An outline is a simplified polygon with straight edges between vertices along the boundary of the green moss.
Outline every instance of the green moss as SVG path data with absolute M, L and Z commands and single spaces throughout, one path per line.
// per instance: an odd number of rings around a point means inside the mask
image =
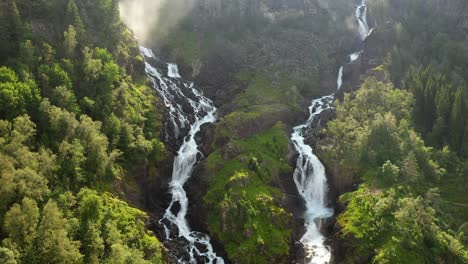
M 461 225 L 468 221 L 468 197 L 466 194 L 467 188 L 462 177 L 446 177 L 442 182 L 441 180 L 439 187 L 440 193 L 442 200 L 442 210 L 449 218 L 450 227 L 454 230 L 458 230 Z
M 280 200 L 284 197 L 278 188 L 271 187 L 270 183 L 276 180 L 279 174 L 291 170 L 284 158 L 287 152 L 288 142 L 283 125 L 278 123 L 267 131 L 247 139 L 233 141 L 232 146 L 239 154 L 227 160 L 222 157 L 221 150 L 216 151 L 208 157 L 207 168 L 212 177 L 208 191 L 205 197 L 205 201 L 212 209 L 209 213 L 209 231 L 224 243 L 229 259 L 236 263 L 268 263 L 285 261 L 288 254 L 291 237 L 291 227 L 292 216 L 280 206 Z
M 253 106 L 259 105 L 276 104 L 280 103 L 290 107 L 296 106 L 299 102 L 300 96 L 296 85 L 294 81 L 286 76 L 272 77 L 264 73 L 260 72 L 249 73 L 249 72 L 242 71 L 237 75 L 237 79 L 241 81 L 247 81 L 248 85 L 246 90 L 242 94 L 238 95 L 234 101 L 239 108 L 247 108 Z
M 239 81 L 245 82 L 247 87 L 244 92 L 239 94 L 233 101 L 236 110 L 225 116 L 216 129 L 215 142 L 223 142 L 229 139 L 233 139 L 244 138 L 264 131 L 270 127 L 276 122 L 295 112 L 301 111 L 300 103 L 302 98 L 297 87 L 293 81 L 286 77 L 273 77 L 261 72 L 252 72 L 242 71 L 236 76 Z
M 167 45 L 173 49 L 174 49 L 178 57 L 182 59 L 184 63 L 189 65 L 198 60 L 201 56 L 202 52 L 200 48 L 195 34 L 192 32 L 181 31 L 176 34 L 171 34 L 169 39 L 167 41 Z

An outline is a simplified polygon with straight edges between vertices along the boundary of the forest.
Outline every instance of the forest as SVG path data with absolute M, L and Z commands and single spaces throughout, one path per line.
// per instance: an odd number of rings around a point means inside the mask
M 457 264 L 468 263 L 468 53 L 468 5 L 462 0 L 447 0 L 445 4 L 435 0 L 329 0 L 251 0 L 135 1 L 136 5 L 149 5 L 146 9 L 159 12 L 144 39 L 135 34 L 139 32 L 122 12 L 129 0 L 1 0 L 0 5 L 0 264 L 134 263 L 345 263 Z M 314 182 L 313 190 L 326 192 L 319 199 L 322 210 L 332 211 L 308 220 L 312 207 L 298 185 L 306 181 Z M 304 239 L 312 226 L 317 231 L 312 240 L 320 242 L 310 249 Z M 188 179 L 178 186 L 176 165 L 188 171 Z M 301 163 L 308 164 L 307 179 L 297 180 Z M 213 121 L 200 124 L 209 115 L 208 107 L 216 108 Z M 368 25 L 366 38 L 358 38 L 365 18 Z M 299 130 L 306 148 L 293 135 Z M 195 154 L 181 159 L 190 146 Z M 154 54 L 145 53 L 139 45 L 146 45 Z M 325 181 L 316 180 L 322 168 Z M 185 116 L 175 121 L 177 110 Z M 182 219 L 169 218 L 167 211 Z M 327 258 L 318 257 L 322 248 Z M 355 61 L 347 54 L 359 54 Z M 188 203 L 187 213 L 183 209 L 183 201 Z M 309 104 L 319 97 L 320 104 Z
M 137 70 L 141 63 L 136 43 L 127 27 L 121 22 L 117 2 L 112 0 L 92 1 L 59 0 L 54 1 L 7 0 L 0 3 L 0 125 L 0 208 L 1 236 L 0 263 L 163 263 L 165 251 L 160 241 L 146 227 L 148 214 L 133 207 L 122 199 L 128 191 L 135 188 L 135 171 L 145 171 L 148 178 L 154 177 L 158 162 L 164 151 L 164 143 L 159 140 L 162 118 L 156 107 L 158 99 L 148 85 L 143 72 Z

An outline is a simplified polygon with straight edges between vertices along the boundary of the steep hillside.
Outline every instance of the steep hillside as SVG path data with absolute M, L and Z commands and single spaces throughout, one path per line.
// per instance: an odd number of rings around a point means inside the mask
M 350 61 L 345 55 L 361 48 L 352 9 L 361 1 L 240 1 L 194 1 L 192 10 L 173 28 L 147 41 L 164 60 L 178 62 L 183 77 L 193 79 L 220 108 L 221 118 L 214 128 L 204 134 L 208 140 L 203 142 L 205 152 L 211 153 L 189 182 L 189 196 L 198 213 L 190 218 L 200 229 L 209 231 L 225 248 L 228 258 L 234 262 L 281 262 L 301 256 L 293 245 L 302 231 L 302 206 L 292 181 L 295 156 L 291 146 L 285 147 L 285 137 L 293 126 L 305 119 L 306 106 L 310 99 L 335 90 L 339 65 Z M 409 122 L 412 126 L 398 128 L 403 131 L 393 144 L 403 144 L 399 149 L 378 157 L 384 135 L 368 133 L 357 123 L 353 126 L 347 123 L 362 117 L 338 108 L 338 121 L 330 123 L 325 133 L 319 129 L 327 126 L 324 121 L 307 140 L 319 149 L 328 169 L 331 185 L 331 203 L 343 193 L 355 190 L 358 183 L 367 182 L 358 192 L 343 196 L 342 201 L 351 205 L 340 218 L 336 228 L 350 236 L 335 236 L 335 261 L 342 261 L 345 253 L 354 252 L 346 261 L 364 263 L 371 260 L 379 262 L 392 261 L 423 263 L 440 253 L 428 253 L 431 242 L 437 244 L 439 252 L 454 262 L 464 262 L 466 251 L 456 237 L 456 229 L 467 220 L 464 213 L 449 206 L 433 209 L 434 205 L 420 202 L 418 196 L 431 195 L 430 188 L 439 187 L 442 200 L 449 203 L 466 204 L 461 195 L 466 185 L 462 171 L 465 125 L 466 53 L 466 7 L 463 1 L 428 1 L 377 1 L 369 1 L 369 23 L 374 29 L 364 43 L 360 56 L 345 68 L 342 89 L 338 97 L 345 100 L 346 110 L 355 111 L 353 98 L 366 96 L 342 94 L 359 89 L 367 76 L 373 76 L 385 84 L 368 84 L 362 93 L 375 94 L 368 104 L 374 104 L 379 96 L 390 97 L 381 102 L 383 110 L 365 105 L 363 111 L 382 112 L 380 117 L 365 116 L 359 124 L 373 123 L 377 132 L 381 124 L 392 125 L 392 117 L 386 115 L 388 111 L 397 118 L 396 123 Z M 376 234 L 379 243 L 360 237 L 367 227 L 353 226 L 362 215 L 366 201 L 357 200 L 363 193 L 373 195 L 382 192 L 383 197 L 389 196 L 395 204 L 405 205 L 407 211 L 423 209 L 429 213 L 421 216 L 435 225 L 431 231 L 421 231 L 428 244 L 415 245 L 425 254 L 418 257 L 410 254 L 392 255 L 398 248 L 386 248 L 387 233 Z M 379 183 L 380 168 L 398 168 L 398 184 L 410 181 L 417 185 L 416 190 L 401 190 L 391 195 L 395 182 Z M 440 159 L 445 145 L 450 147 L 456 167 L 446 168 Z M 359 144 L 372 141 L 362 154 L 347 149 L 355 137 L 359 138 Z M 385 90 L 379 95 L 373 87 L 388 87 L 391 82 L 407 94 Z M 395 216 L 392 222 L 404 221 L 403 208 L 398 213 L 389 207 L 387 213 Z M 404 238 L 406 233 L 392 225 L 381 227 Z M 423 145 L 405 146 L 402 142 L 425 139 Z M 398 107 L 408 110 L 402 117 L 392 109 L 398 99 Z M 412 155 L 399 157 L 397 152 L 415 152 L 417 162 Z M 333 111 L 327 111 L 323 121 L 334 117 Z M 436 179 L 444 175 L 450 180 L 442 182 Z M 357 236 L 358 246 L 353 245 L 353 235 Z M 418 79 L 424 80 L 420 88 L 415 83 Z M 370 221 L 380 221 L 378 214 Z M 434 147 L 434 152 L 428 150 L 426 145 Z M 457 98 L 443 103 L 444 98 Z M 405 179 L 417 175 L 420 179 Z M 339 203 L 338 212 L 344 210 Z M 438 214 L 448 214 L 446 219 Z M 419 137 L 411 134 L 414 129 Z M 446 93 L 435 94 L 445 89 Z M 417 173 L 412 166 L 418 166 Z M 408 100 L 414 95 L 415 101 Z M 423 106 L 424 102 L 433 106 Z
M 152 46 L 161 59 L 178 63 L 182 77 L 194 80 L 219 107 L 220 121 L 206 133 L 202 149 L 209 154 L 187 185 L 192 211 L 189 210 L 190 222 L 199 230 L 206 230 L 224 246 L 229 260 L 235 263 L 255 262 L 259 263 L 284 262 L 296 258 L 295 240 L 301 235 L 303 203 L 299 197 L 292 177 L 295 160 L 293 149 L 288 140 L 289 129 L 306 119 L 307 106 L 312 98 L 335 90 L 339 65 L 347 60 L 346 53 L 359 43 L 352 2 L 348 1 L 195 1 L 192 11 L 185 16 L 177 26 L 168 31 L 163 39 L 155 32 L 155 40 L 147 39 L 147 45 Z M 167 3 L 165 11 L 171 11 L 171 4 Z
M 320 154 L 329 169 L 329 179 L 337 194 L 354 190 L 357 183 L 362 185 L 354 192 L 342 194 L 338 208 L 342 212 L 336 225 L 335 256 L 338 262 L 361 263 L 465 263 L 468 257 L 466 247 L 465 224 L 468 219 L 465 208 L 467 202 L 466 151 L 467 133 L 466 120 L 468 116 L 466 111 L 467 77 L 466 1 L 385 1 L 369 1 L 370 20 L 376 28 L 366 41 L 363 55 L 350 66 L 344 75 L 345 82 L 343 90 L 349 92 L 337 106 L 337 119 L 331 122 L 317 137 L 324 139 L 318 142 Z
M 110 263 L 261 263 L 349 263 L 468 264 L 468 37 L 468 2 L 464 0 L 64 0 L 1 0 L 0 9 L 0 263 Z
M 144 200 L 138 183 L 153 181 L 165 152 L 163 143 L 159 139 L 163 114 L 157 110 L 159 100 L 148 86 L 136 43 L 130 32 L 120 20 L 117 1 L 107 0 L 98 1 L 74 0 L 39 1 L 8 0 L 0 2 L 0 214 L 1 232 L 0 263 L 166 263 L 165 250 L 152 232 L 145 227 L 149 219 L 146 213 L 127 204 L 124 199 L 143 209 Z

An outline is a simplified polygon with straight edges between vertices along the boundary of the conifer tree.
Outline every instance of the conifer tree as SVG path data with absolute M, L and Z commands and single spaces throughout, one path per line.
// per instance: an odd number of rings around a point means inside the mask
M 64 41 L 63 45 L 64 51 L 66 56 L 70 58 L 74 56 L 76 47 L 77 47 L 77 31 L 76 31 L 74 26 L 73 25 L 69 25 L 68 30 L 64 32 Z
M 49 200 L 43 209 L 41 220 L 37 230 L 38 234 L 37 253 L 37 258 L 39 263 L 54 263 L 67 264 L 82 263 L 82 259 L 83 257 L 79 251 L 79 242 L 73 241 L 68 237 L 68 232 L 69 224 L 67 219 L 63 217 L 62 213 L 55 202 L 53 200 Z
M 437 91 L 435 100 L 436 108 L 436 120 L 433 128 L 432 135 L 432 143 L 440 147 L 445 144 L 449 144 L 447 137 L 448 133 L 450 116 L 452 101 L 451 102 L 452 96 L 452 87 L 446 84 L 442 84 Z
M 464 131 L 464 127 L 465 127 L 464 123 L 465 105 L 463 94 L 463 89 L 459 88 L 455 94 L 454 102 L 452 106 L 451 114 L 450 119 L 450 130 L 451 134 L 450 136 L 451 142 L 451 146 L 453 150 L 459 152 L 461 151 L 461 147 Z
M 17 6 L 15 0 L 8 0 L 0 2 L 0 63 L 4 58 L 1 57 L 10 56 L 14 56 L 18 54 L 20 39 L 22 32 L 21 20 Z
M 414 153 L 413 151 L 409 152 L 405 159 L 404 159 L 401 167 L 401 171 L 403 175 L 409 182 L 413 182 L 413 183 L 418 181 L 420 177 L 420 172 L 418 163 Z
M 78 43 L 82 44 L 85 39 L 85 33 L 86 35 L 85 27 L 81 18 L 79 12 L 78 8 L 75 2 L 75 0 L 69 0 L 67 7 L 66 18 L 66 25 L 72 25 L 74 28 L 76 32 L 76 38 L 78 42 Z
M 466 119 L 465 120 L 465 125 L 463 133 L 462 147 L 461 150 L 462 153 L 461 153 L 465 158 L 468 157 L 468 123 Z

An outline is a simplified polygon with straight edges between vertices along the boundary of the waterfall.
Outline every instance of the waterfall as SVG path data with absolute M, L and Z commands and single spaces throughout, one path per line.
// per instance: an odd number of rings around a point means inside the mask
M 300 240 L 305 252 L 305 263 L 316 264 L 320 264 L 329 263 L 331 258 L 331 250 L 324 244 L 325 238 L 320 232 L 321 221 L 333 215 L 333 209 L 329 208 L 325 200 L 328 188 L 325 168 L 319 159 L 313 152 L 312 147 L 306 144 L 304 134 L 311 128 L 318 127 L 321 121 L 320 116 L 322 112 L 332 108 L 332 104 L 334 99 L 334 94 L 313 100 L 309 108 L 309 118 L 304 124 L 294 127 L 291 139 L 297 152 L 299 153 L 293 178 L 299 193 L 305 202 L 306 210 L 304 214 L 306 232 Z M 372 31 L 367 24 L 367 0 L 362 0 L 361 4 L 356 8 L 355 12 L 359 25 L 359 31 L 362 41 L 366 39 Z M 344 66 L 341 66 L 338 71 L 337 84 L 337 91 L 341 88 L 343 81 L 343 76 Z M 349 63 L 355 62 L 363 52 L 362 50 L 349 55 Z
M 350 55 L 349 54 L 350 63 L 353 62 L 359 58 L 362 52 L 363 51 L 359 51 L 354 53 Z
M 342 65 L 339 69 L 337 81 L 337 90 L 339 90 L 341 88 L 342 84 L 342 80 L 344 67 Z
M 315 223 L 316 219 L 321 219 L 331 217 L 334 211 L 326 207 L 325 200 L 327 189 L 327 181 L 325 173 L 325 168 L 313 151 L 311 147 L 305 143 L 303 132 L 315 122 L 319 122 L 321 113 L 325 110 L 330 108 L 334 97 L 332 94 L 312 101 L 309 111 L 310 115 L 306 123 L 294 128 L 291 139 L 299 155 L 293 177 L 299 193 L 303 197 L 306 206 L 305 221 L 306 232 L 303 236 L 300 241 L 303 244 L 307 260 L 312 261 L 309 263 L 325 263 L 330 260 L 331 254 L 329 250 L 323 244 L 325 238 L 320 233 L 318 225 Z
M 367 37 L 368 36 L 370 31 L 369 28 L 367 21 L 367 0 L 362 0 L 361 4 L 357 7 L 355 13 L 356 13 L 356 17 L 358 21 L 359 25 L 359 30 L 361 37 L 362 40 L 364 41 Z
M 174 128 L 175 137 L 179 137 L 182 128 L 189 127 L 190 129 L 178 151 L 177 155 L 174 160 L 171 182 L 169 184 L 172 199 L 160 223 L 166 220 L 171 224 L 176 226 L 178 231 L 178 237 L 185 239 L 188 244 L 187 251 L 189 259 L 180 258 L 178 263 L 196 263 L 200 258 L 204 259 L 205 263 L 212 263 L 221 264 L 225 261 L 215 253 L 211 244 L 209 236 L 200 232 L 192 231 L 190 228 L 186 218 L 189 202 L 187 195 L 183 187 L 192 174 L 193 170 L 201 155 L 196 141 L 195 136 L 200 130 L 202 125 L 215 122 L 216 120 L 216 109 L 212 101 L 204 96 L 201 91 L 197 90 L 193 84 L 182 80 L 176 64 L 167 63 L 167 74 L 163 74 L 155 67 L 149 61 L 157 61 L 152 51 L 140 46 L 140 50 L 145 59 L 145 68 L 155 90 L 157 90 L 168 110 L 170 120 Z M 179 102 L 184 99 L 191 106 L 193 113 L 187 113 Z M 170 228 L 166 225 L 164 225 L 167 240 L 172 238 Z M 172 212 L 178 209 L 177 213 Z

